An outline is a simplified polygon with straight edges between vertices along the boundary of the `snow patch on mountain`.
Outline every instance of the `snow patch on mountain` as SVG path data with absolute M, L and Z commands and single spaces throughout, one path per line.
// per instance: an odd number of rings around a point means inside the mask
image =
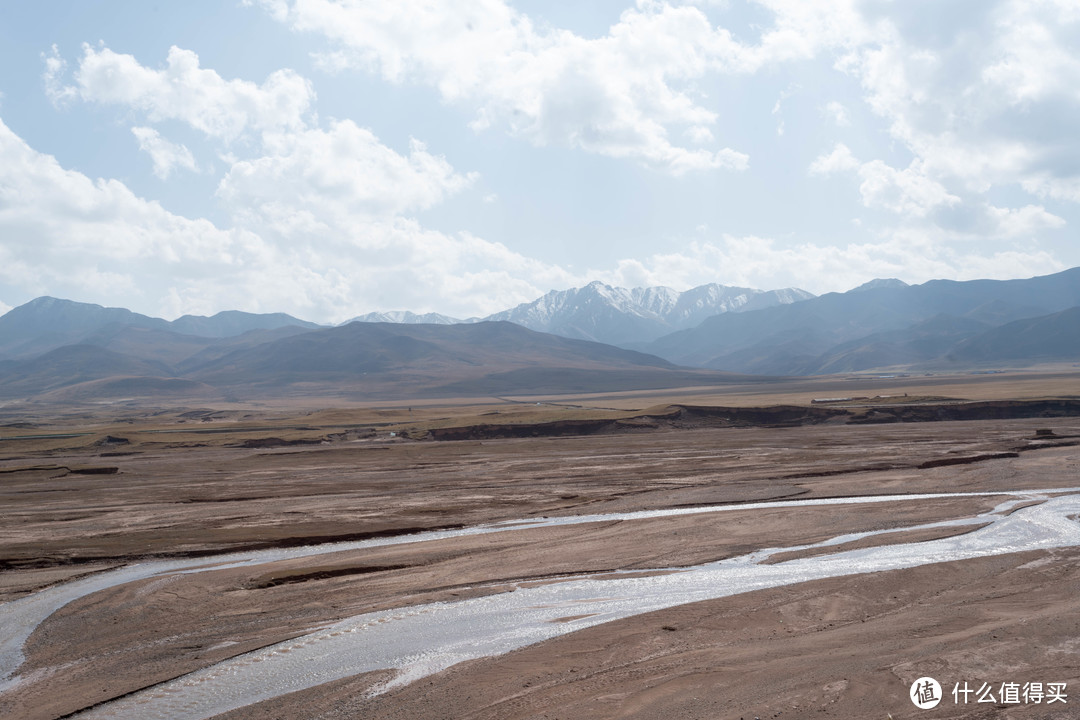
M 796 288 L 768 291 L 737 287 L 730 287 L 712 283 L 681 292 L 665 286 L 628 289 L 610 286 L 595 280 L 584 287 L 550 292 L 532 302 L 492 315 L 484 319 L 509 321 L 536 330 L 574 338 L 592 340 L 618 345 L 631 345 L 650 341 L 668 333 L 696 326 L 707 317 L 727 312 L 739 312 L 795 302 L 813 297 L 810 293 Z
M 441 325 L 460 324 L 462 320 L 437 313 L 416 314 L 410 311 L 389 311 L 387 312 L 373 312 L 358 316 L 338 324 L 343 326 L 353 322 L 375 322 L 409 324 L 437 324 Z

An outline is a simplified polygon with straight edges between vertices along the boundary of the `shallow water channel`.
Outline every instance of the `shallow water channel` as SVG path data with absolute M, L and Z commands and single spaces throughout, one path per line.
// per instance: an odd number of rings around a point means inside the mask
M 985 527 L 962 535 L 927 542 L 887 545 L 764 565 L 758 563 L 775 552 L 838 544 L 878 534 L 874 532 L 845 535 L 812 545 L 762 550 L 748 555 L 686 568 L 657 568 L 673 572 L 642 577 L 640 569 L 620 579 L 607 572 L 603 579 L 566 577 L 551 583 L 473 599 L 408 607 L 352 617 L 304 636 L 249 653 L 82 712 L 79 718 L 203 718 L 267 699 L 372 670 L 397 669 L 396 677 L 375 692 L 383 692 L 467 660 L 495 655 L 594 625 L 673 606 L 804 581 L 1022 551 L 1080 545 L 1080 488 L 1034 491 L 878 496 L 820 500 L 770 502 L 698 508 L 527 520 L 375 540 L 219 556 L 211 559 L 152 562 L 135 565 L 49 588 L 0 607 L 0 693 L 17 683 L 22 645 L 39 623 L 68 602 L 101 589 L 145 578 L 262 563 L 352 549 L 439 540 L 452 537 L 559 525 L 745 510 L 885 502 L 909 502 L 946 497 L 1011 496 L 994 510 L 977 517 L 913 526 L 919 528 L 991 523 Z M 1064 492 L 1071 493 L 1004 515 L 1014 505 Z

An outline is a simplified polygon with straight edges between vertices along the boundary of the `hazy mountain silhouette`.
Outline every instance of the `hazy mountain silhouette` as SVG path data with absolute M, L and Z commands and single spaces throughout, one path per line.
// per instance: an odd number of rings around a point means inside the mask
M 32 357 L 59 347 L 89 341 L 100 344 L 93 336 L 133 328 L 209 338 L 221 338 L 239 335 L 252 330 L 291 326 L 316 329 L 321 326 L 280 313 L 262 315 L 236 311 L 221 312 L 211 317 L 185 315 L 172 322 L 140 314 L 121 308 L 107 308 L 99 305 L 41 296 L 0 316 L 0 356 L 12 359 Z M 188 344 L 193 341 L 175 341 Z
M 170 322 L 126 310 L 42 297 L 0 316 L 0 397 L 76 402 L 133 397 L 168 398 L 263 398 L 295 394 L 345 398 L 512 394 L 546 394 L 672 387 L 746 381 L 743 373 L 761 376 L 825 374 L 894 367 L 950 368 L 1080 359 L 1080 267 L 1052 275 L 1023 280 L 933 281 L 910 287 L 896 280 L 873 281 L 852 290 L 753 310 L 731 311 L 709 317 L 694 328 L 663 336 L 647 346 L 653 354 L 531 330 L 515 323 L 482 321 L 460 324 L 351 323 L 329 329 L 282 314 L 220 313 L 210 318 L 189 316 Z M 700 295 L 644 288 L 636 296 L 593 283 L 585 297 L 620 300 L 670 318 L 688 318 L 710 306 L 720 291 L 705 286 Z M 602 319 L 611 311 L 609 330 L 628 317 L 606 300 L 582 316 L 578 295 L 547 296 L 552 320 L 569 308 L 573 317 Z M 626 332 L 641 331 L 630 322 Z
M 1080 305 L 1080 267 L 1055 274 L 1023 280 L 930 281 L 921 285 L 864 287 L 845 293 L 831 293 L 793 304 L 709 318 L 694 328 L 664 336 L 642 348 L 678 364 L 744 372 L 761 372 L 773 374 L 808 374 L 825 371 L 825 367 L 845 367 L 850 370 L 896 364 L 881 345 L 857 361 L 850 343 L 884 341 L 869 337 L 879 333 L 911 332 L 907 344 L 922 332 L 918 326 L 944 313 L 953 317 L 993 325 L 1054 313 Z M 827 358 L 847 353 L 847 361 L 836 366 Z M 904 353 L 897 353 L 896 362 L 903 362 Z
M 1080 307 L 1074 307 L 1064 311 L 1034 318 L 1015 321 L 987 331 L 957 344 L 949 353 L 949 359 L 971 362 L 1018 361 L 1030 362 L 1060 360 L 1080 361 Z
M 107 324 L 86 337 L 87 342 L 63 346 L 26 361 L 4 361 L 0 368 L 0 398 L 29 397 L 46 400 L 74 402 L 133 397 L 230 397 L 236 399 L 307 395 L 346 397 L 409 397 L 424 395 L 565 392 L 711 384 L 741 380 L 730 374 L 678 368 L 660 358 L 607 345 L 535 332 L 505 321 L 458 325 L 412 325 L 358 322 L 338 327 L 311 330 L 294 326 L 252 331 L 230 338 L 202 338 L 139 325 Z
M 718 374 L 687 371 L 654 356 L 606 345 L 535 332 L 509 322 L 486 322 L 458 325 L 414 325 L 357 322 L 335 328 L 314 331 L 235 351 L 187 372 L 186 376 L 217 387 L 242 388 L 257 395 L 271 388 L 293 387 L 302 390 L 304 385 L 321 384 L 346 391 L 384 394 L 424 392 L 442 394 L 455 392 L 486 393 L 533 393 L 540 384 L 550 391 L 571 391 L 585 376 L 592 378 L 598 388 L 632 387 L 631 379 L 644 380 L 652 387 L 673 386 L 690 380 L 707 383 L 733 378 Z
M 33 359 L 12 363 L 0 376 L 0 397 L 18 397 L 40 394 L 54 389 L 84 382 L 119 376 L 140 376 L 167 377 L 173 374 L 171 369 L 161 363 L 145 361 L 93 345 L 77 344 L 60 347 Z

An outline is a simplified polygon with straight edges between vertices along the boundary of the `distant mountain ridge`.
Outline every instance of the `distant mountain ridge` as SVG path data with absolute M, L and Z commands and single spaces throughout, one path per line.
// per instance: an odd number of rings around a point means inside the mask
M 692 327 L 709 317 L 723 313 L 740 312 L 796 302 L 814 297 L 811 293 L 795 288 L 767 291 L 714 284 L 707 284 L 682 292 L 661 286 L 629 289 L 607 285 L 597 280 L 583 287 L 560 291 L 552 291 L 533 301 L 486 317 L 491 321 L 509 321 L 541 332 L 623 346 L 634 346 L 648 342 L 672 331 Z
M 433 312 L 421 314 L 417 314 L 410 311 L 389 311 L 385 312 L 372 312 L 352 318 L 337 325 L 345 325 L 355 322 L 370 322 L 408 324 L 431 324 L 446 325 L 462 323 L 466 321 L 438 313 Z
M 462 320 L 435 312 L 419 314 L 408 311 L 371 312 L 344 322 L 447 325 L 508 321 L 527 328 L 556 335 L 622 346 L 641 345 L 675 329 L 691 326 L 716 313 L 744 311 L 807 299 L 813 295 L 797 289 L 769 291 L 709 284 L 681 292 L 665 287 L 624 289 L 596 281 L 582 288 L 550 292 L 534 301 L 482 318 Z M 143 360 L 182 363 L 188 356 L 215 354 L 207 340 L 224 340 L 256 331 L 271 331 L 287 328 L 311 330 L 324 327 L 283 313 L 258 314 L 229 310 L 209 317 L 188 315 L 169 321 L 126 310 L 44 296 L 31 301 L 0 316 L 0 360 L 18 360 L 33 357 L 67 345 L 88 344 L 128 352 Z
M 594 281 L 583 287 L 551 291 L 533 301 L 480 318 L 459 319 L 438 313 L 415 314 L 409 311 L 371 312 L 344 322 L 385 322 L 409 324 L 446 324 L 508 321 L 530 329 L 570 338 L 590 340 L 625 347 L 636 347 L 673 331 L 695 326 L 707 317 L 726 312 L 740 312 L 796 302 L 814 297 L 811 293 L 795 288 L 766 291 L 711 283 L 680 292 L 665 286 L 641 287 L 630 289 L 608 285 L 599 281 Z
M 395 322 L 354 321 L 330 329 L 280 313 L 258 314 L 229 311 L 210 317 L 186 316 L 171 322 L 125 310 L 43 296 L 0 316 L 0 398 L 39 398 L 49 402 L 93 402 L 132 395 L 155 398 L 235 398 L 306 394 L 348 398 L 591 392 L 742 382 L 749 376 L 811 375 L 897 368 L 954 369 L 1017 366 L 1039 362 L 1080 362 L 1080 267 L 1051 275 L 1019 280 L 932 281 L 914 286 L 895 280 L 875 280 L 846 292 L 813 297 L 797 290 L 763 291 L 708 285 L 681 293 L 661 287 L 628 290 L 595 283 L 579 289 L 555 292 L 491 317 L 514 316 L 515 322 L 472 319 L 455 323 L 448 316 L 399 313 L 363 316 Z M 649 343 L 613 340 L 644 337 L 668 325 L 697 322 L 693 327 L 661 335 Z M 568 335 L 600 335 L 613 341 L 604 343 Z M 559 334 L 527 329 L 525 322 L 557 330 Z
M 291 326 L 312 329 L 323 327 L 282 313 L 258 314 L 239 311 L 223 311 L 209 317 L 186 315 L 172 321 L 147 316 L 127 310 L 43 296 L 11 310 L 0 317 L 0 356 L 12 359 L 30 357 L 67 345 L 82 343 L 109 329 L 137 328 L 174 334 L 219 339 L 235 336 L 255 330 L 267 330 Z
M 852 371 L 912 363 L 987 362 L 1022 359 L 1007 353 L 1008 342 L 1000 338 L 984 345 L 984 355 L 950 355 L 952 346 L 1015 321 L 1047 316 L 1080 306 L 1080 267 L 1051 275 L 1019 280 L 932 281 L 912 286 L 890 282 L 857 288 L 845 293 L 831 293 L 797 303 L 747 312 L 713 316 L 694 328 L 666 335 L 641 348 L 678 364 L 742 372 L 782 375 L 805 375 Z M 1044 352 L 1037 357 L 1071 359 L 1072 355 Z M 1029 343 L 1024 357 L 1034 358 L 1039 348 Z
M 151 328 L 111 325 L 95 340 L 104 344 L 72 343 L 22 361 L 0 361 L 0 398 L 32 398 L 44 402 L 95 402 L 103 399 L 131 401 L 133 397 L 173 401 L 179 397 L 234 400 L 319 396 L 342 399 L 431 397 L 462 395 L 557 393 L 717 384 L 747 380 L 714 371 L 679 368 L 657 357 L 604 344 L 539 333 L 506 321 L 450 325 L 353 322 L 339 327 L 312 329 L 292 327 L 253 331 L 228 339 L 204 339 L 201 350 L 184 335 Z

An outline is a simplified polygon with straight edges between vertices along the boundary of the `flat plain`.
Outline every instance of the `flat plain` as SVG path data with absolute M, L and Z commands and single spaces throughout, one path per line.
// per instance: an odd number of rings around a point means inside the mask
M 1080 486 L 1080 421 L 1070 403 L 1080 396 L 1080 371 L 1061 366 L 996 375 L 830 378 L 717 388 L 549 397 L 477 398 L 319 407 L 296 398 L 280 403 L 174 407 L 6 405 L 0 408 L 0 600 L 10 602 L 61 583 L 150 559 L 213 559 L 221 553 L 353 541 L 505 521 L 665 509 L 690 510 L 677 516 L 551 526 L 347 551 L 133 581 L 80 597 L 51 613 L 26 639 L 18 682 L 0 695 L 0 716 L 58 719 L 361 613 L 503 593 L 571 577 L 604 577 L 617 572 L 662 573 L 767 549 L 806 545 L 850 533 L 891 530 L 862 544 L 917 542 L 971 530 L 971 526 L 904 532 L 911 526 L 990 513 L 1002 495 L 694 513 L 693 508 L 774 501 L 930 493 L 1007 492 Z M 704 601 L 596 625 L 498 656 L 471 660 L 389 691 L 373 694 L 391 671 L 358 675 L 227 712 L 227 718 L 483 718 L 1064 717 L 1080 697 L 1080 548 L 1056 548 L 824 579 Z M 911 681 L 929 674 L 951 689 L 956 683 L 1063 682 L 1079 694 L 1066 705 L 943 702 L 933 713 L 918 710 L 907 697 Z M 1006 401 L 1027 403 L 1011 417 L 1001 409 Z M 944 419 L 917 422 L 933 409 Z

